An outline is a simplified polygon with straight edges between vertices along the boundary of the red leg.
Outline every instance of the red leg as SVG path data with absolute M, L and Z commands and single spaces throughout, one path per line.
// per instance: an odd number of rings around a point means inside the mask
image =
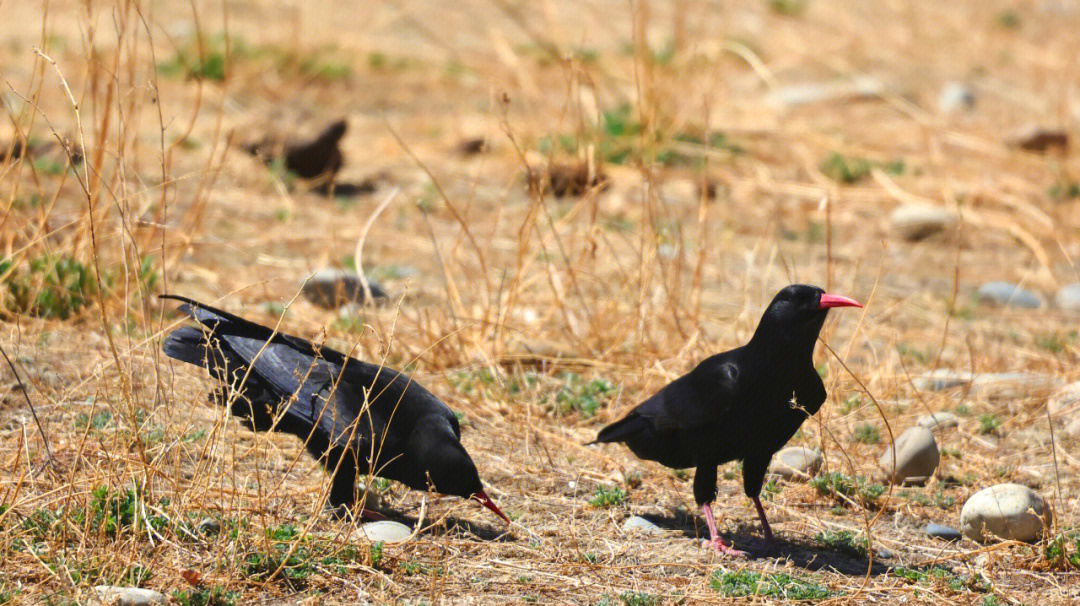
M 761 502 L 758 496 L 752 497 L 763 528 L 766 542 L 770 544 L 775 544 L 775 540 Z
M 702 507 L 708 528 L 710 532 L 711 546 L 720 554 L 735 557 L 746 557 L 747 553 L 735 549 L 721 538 L 717 530 L 710 503 L 704 503 Z

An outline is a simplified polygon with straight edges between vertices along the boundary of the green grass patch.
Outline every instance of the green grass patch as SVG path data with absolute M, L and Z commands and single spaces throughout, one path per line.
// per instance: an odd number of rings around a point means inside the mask
M 751 596 L 770 597 L 788 600 L 820 600 L 840 595 L 821 584 L 785 573 L 765 574 L 749 570 L 729 571 L 721 569 L 713 572 L 709 581 L 713 590 L 727 597 L 747 597 Z
M 867 504 L 874 504 L 887 490 L 883 485 L 870 482 L 862 476 L 851 477 L 839 472 L 832 472 L 819 475 L 810 480 L 810 484 L 823 496 L 833 496 L 842 495 L 850 498 L 861 497 Z
M 867 557 L 869 549 L 869 540 L 864 536 L 860 536 L 850 530 L 839 531 L 827 530 L 814 535 L 814 542 L 828 549 L 849 555 L 854 557 L 863 558 Z

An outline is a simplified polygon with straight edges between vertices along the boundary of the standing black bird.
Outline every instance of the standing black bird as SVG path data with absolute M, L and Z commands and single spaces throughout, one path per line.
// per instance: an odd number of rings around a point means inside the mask
M 624 442 L 637 456 L 676 468 L 695 467 L 694 500 L 703 509 L 713 547 L 724 554 L 744 557 L 745 553 L 734 549 L 719 536 L 710 506 L 716 495 L 717 465 L 734 460 L 743 461 L 744 492 L 754 501 L 768 543 L 775 541 L 758 496 L 771 458 L 793 435 L 807 417 L 817 412 L 826 398 L 825 388 L 811 361 L 815 343 L 830 308 L 862 305 L 846 297 L 830 294 L 815 286 L 791 285 L 781 290 L 766 310 L 751 340 L 744 346 L 707 358 L 689 373 L 673 381 L 620 420 L 602 429 L 595 442 Z
M 231 402 L 231 413 L 247 421 L 258 431 L 276 430 L 291 433 L 304 440 L 307 450 L 321 462 L 333 478 L 328 501 L 334 508 L 349 507 L 356 501 L 356 476 L 369 473 L 400 482 L 415 490 L 428 490 L 475 499 L 509 523 L 508 519 L 485 493 L 476 467 L 461 443 L 458 419 L 443 402 L 404 373 L 355 360 L 327 347 L 317 347 L 308 341 L 273 330 L 187 298 L 173 295 L 160 295 L 184 303 L 178 308 L 202 324 L 180 328 L 168 334 L 162 346 L 166 356 L 209 369 L 211 376 L 226 384 L 217 400 Z M 376 518 L 383 517 L 364 509 L 360 515 Z

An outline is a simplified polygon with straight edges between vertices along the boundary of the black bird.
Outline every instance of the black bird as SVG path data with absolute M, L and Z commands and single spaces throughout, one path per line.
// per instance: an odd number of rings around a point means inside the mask
M 742 460 L 744 489 L 755 505 L 768 543 L 775 542 L 758 495 L 772 456 L 792 437 L 806 418 L 817 412 L 827 397 L 825 388 L 812 363 L 813 349 L 830 307 L 862 306 L 848 297 L 830 294 L 815 286 L 791 285 L 781 290 L 767 308 L 751 340 L 744 346 L 709 357 L 629 412 L 624 418 L 602 429 L 594 442 L 624 442 L 637 456 L 675 468 L 695 467 L 694 498 L 703 511 L 713 547 L 723 554 L 745 557 L 745 553 L 734 549 L 719 536 L 710 506 L 716 496 L 717 466 L 731 460 Z
M 332 478 L 328 503 L 336 509 L 351 507 L 356 501 L 356 476 L 369 474 L 395 480 L 417 490 L 433 489 L 440 493 L 475 499 L 509 523 L 508 519 L 485 492 L 476 467 L 460 441 L 460 427 L 456 416 L 442 401 L 404 373 L 352 359 L 327 347 L 317 347 L 308 341 L 279 332 L 187 298 L 168 294 L 160 297 L 183 302 L 179 308 L 202 325 L 177 328 L 164 339 L 163 350 L 167 356 L 208 369 L 212 377 L 226 384 L 215 399 L 229 404 L 232 414 L 247 421 L 255 431 L 275 430 L 290 433 L 304 440 L 307 450 L 322 463 Z M 383 516 L 362 509 L 361 516 L 378 519 Z

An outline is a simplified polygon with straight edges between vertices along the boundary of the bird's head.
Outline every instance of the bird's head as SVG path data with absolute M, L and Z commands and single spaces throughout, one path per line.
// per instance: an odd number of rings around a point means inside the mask
M 475 500 L 510 524 L 510 520 L 486 493 L 475 465 L 462 445 L 457 440 L 445 440 L 437 447 L 428 449 L 424 454 L 424 460 L 422 464 L 426 470 L 428 481 L 436 492 Z
M 764 314 L 755 335 L 755 340 L 760 336 L 765 340 L 805 341 L 812 347 L 828 313 L 829 309 L 837 307 L 863 307 L 859 302 L 847 297 L 828 293 L 816 286 L 795 284 L 786 287 L 777 293 Z

